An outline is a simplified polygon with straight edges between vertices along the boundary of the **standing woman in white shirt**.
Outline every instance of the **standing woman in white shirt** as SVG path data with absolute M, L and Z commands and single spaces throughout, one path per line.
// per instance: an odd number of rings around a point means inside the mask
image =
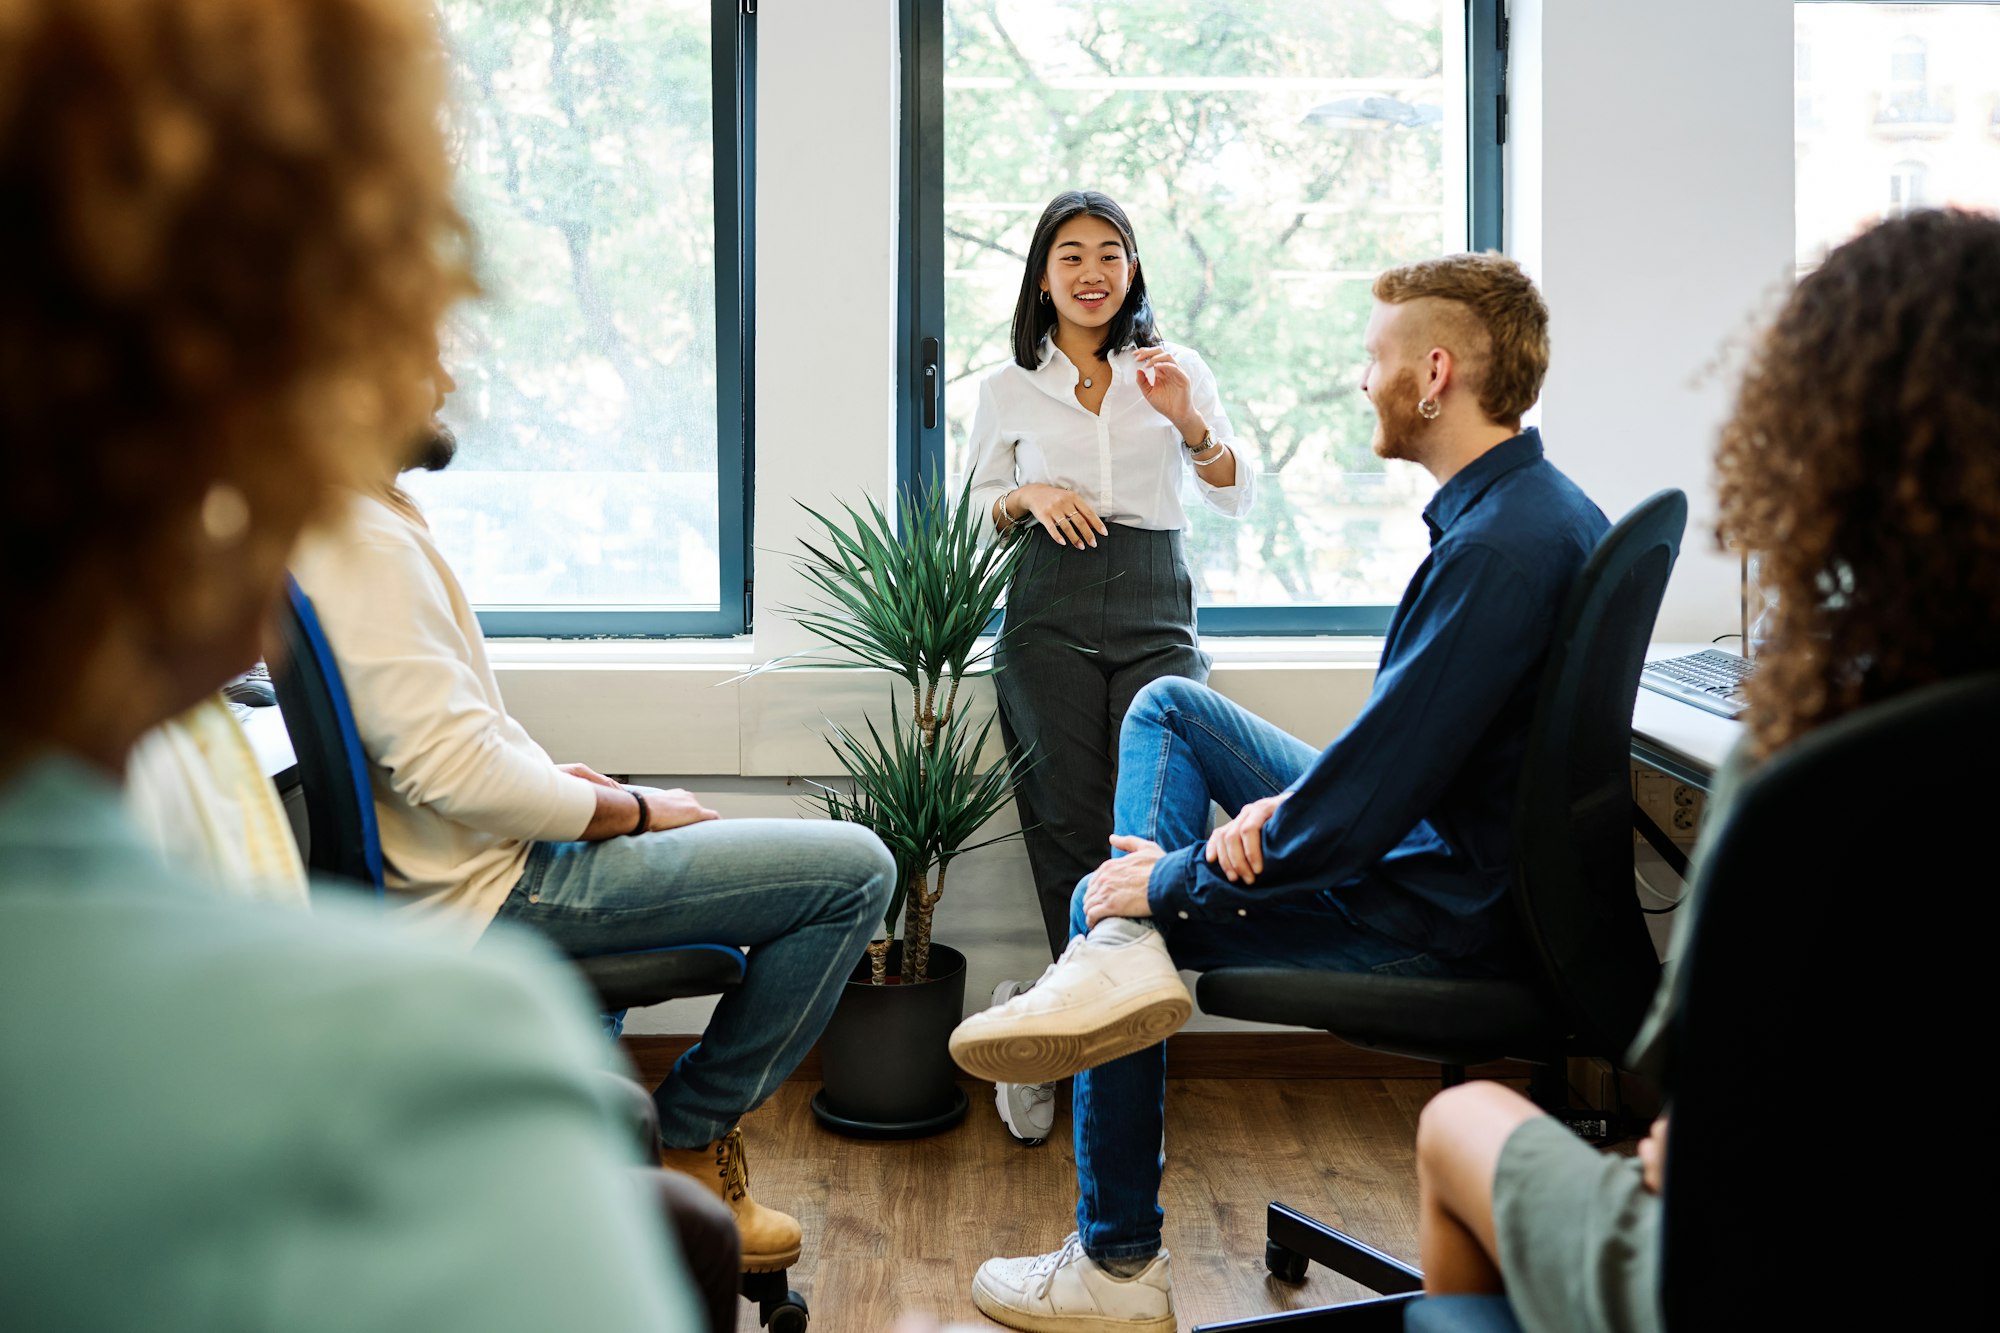
M 1067 943 L 1071 893 L 1110 853 L 1115 759 L 1122 716 L 1140 688 L 1159 677 L 1206 679 L 1210 662 L 1198 645 L 1181 495 L 1190 477 L 1203 502 L 1216 513 L 1240 517 L 1252 499 L 1253 469 L 1238 455 L 1212 372 L 1195 351 L 1162 341 L 1150 306 L 1132 227 L 1122 209 L 1102 192 L 1069 190 L 1049 202 L 1034 232 L 1013 321 L 1013 360 L 982 381 L 972 432 L 971 498 L 1000 532 L 1030 524 L 1029 547 L 1010 586 L 1007 617 L 1021 627 L 1003 646 L 996 681 L 1004 736 L 1035 759 L 1015 789 L 1052 956 Z

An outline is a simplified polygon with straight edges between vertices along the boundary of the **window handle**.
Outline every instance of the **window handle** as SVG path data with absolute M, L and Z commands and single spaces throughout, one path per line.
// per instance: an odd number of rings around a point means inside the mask
M 928 430 L 937 428 L 942 385 L 939 361 L 940 344 L 938 338 L 931 337 L 922 339 L 920 358 L 923 387 L 923 428 Z

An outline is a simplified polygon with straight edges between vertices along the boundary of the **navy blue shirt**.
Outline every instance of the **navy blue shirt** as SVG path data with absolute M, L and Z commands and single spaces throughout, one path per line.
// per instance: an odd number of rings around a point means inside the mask
M 1545 458 L 1538 431 L 1531 429 L 1492 448 L 1446 481 L 1423 512 L 1433 544 L 1391 620 L 1372 694 L 1358 717 L 1314 762 L 1262 830 L 1265 868 L 1253 884 L 1234 884 L 1204 858 L 1203 844 L 1170 851 L 1154 866 L 1148 900 L 1157 918 L 1226 921 L 1245 911 L 1326 907 L 1441 958 L 1505 966 L 1514 944 L 1502 915 L 1511 878 L 1512 814 L 1544 659 L 1571 584 L 1609 525 L 1599 508 Z

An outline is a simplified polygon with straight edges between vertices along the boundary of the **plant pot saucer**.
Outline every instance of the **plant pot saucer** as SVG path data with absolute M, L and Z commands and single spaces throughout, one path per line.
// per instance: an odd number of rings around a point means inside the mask
M 954 1085 L 952 1101 L 947 1110 L 937 1115 L 913 1121 L 887 1123 L 852 1119 L 839 1115 L 828 1107 L 824 1088 L 812 1096 L 810 1106 L 815 1117 L 823 1127 L 846 1136 L 867 1139 L 889 1140 L 920 1137 L 944 1131 L 957 1125 L 967 1113 L 969 1102 L 963 1087 Z

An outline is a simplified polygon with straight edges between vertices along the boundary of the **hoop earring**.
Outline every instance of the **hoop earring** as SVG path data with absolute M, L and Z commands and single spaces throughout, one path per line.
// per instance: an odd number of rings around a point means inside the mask
M 1052 304 L 1051 296 L 1047 289 L 1042 289 L 1039 293 L 1039 300 L 1041 304 L 1046 305 Z
M 1441 404 L 1434 398 L 1427 398 L 1420 401 L 1416 409 L 1422 418 L 1428 421 L 1435 421 L 1441 414 Z

